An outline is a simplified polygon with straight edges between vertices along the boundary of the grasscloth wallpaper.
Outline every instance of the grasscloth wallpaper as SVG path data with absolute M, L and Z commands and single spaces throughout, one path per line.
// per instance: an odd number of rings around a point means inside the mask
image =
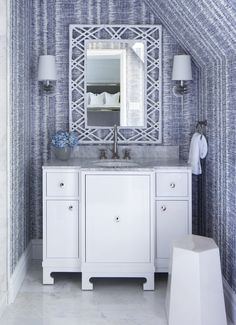
M 10 239 L 11 250 L 10 265 L 10 272 L 12 273 L 19 259 L 26 248 L 30 240 L 29 188 L 30 184 L 30 114 L 31 107 L 30 96 L 30 67 L 29 63 L 30 59 L 30 30 L 31 23 L 30 4 L 29 0 L 22 1 L 11 1 L 11 41 L 10 45 L 11 49 L 10 63 L 11 81 L 10 99 L 11 103 L 10 122 L 11 131 L 10 134 L 11 149 L 10 154 L 11 175 L 10 190 Z
M 68 103 L 69 31 L 69 24 L 159 24 L 160 20 L 142 0 L 48 0 L 12 1 L 11 20 L 11 48 L 12 52 L 11 65 L 11 102 L 12 106 L 11 121 L 11 142 L 12 146 L 11 157 L 12 166 L 11 175 L 11 273 L 15 267 L 31 238 L 36 239 L 42 238 L 42 166 L 51 154 L 48 142 L 50 134 L 60 129 L 68 129 L 68 117 L 69 107 Z M 184 111 L 182 111 L 179 98 L 174 96 L 172 90 L 173 84 L 171 77 L 173 54 L 183 54 L 183 50 L 175 39 L 163 26 L 163 90 L 162 125 L 163 145 L 179 145 L 181 157 L 187 158 L 189 144 L 198 116 L 198 95 L 199 90 L 198 73 L 198 67 L 193 64 L 194 80 L 189 86 L 190 92 L 185 97 Z M 46 54 L 56 54 L 58 79 L 55 96 L 48 101 L 40 92 L 39 84 L 37 80 L 37 68 L 39 55 Z M 196 233 L 199 227 L 197 215 L 197 191 L 194 191 L 194 232 Z M 194 180 L 194 189 L 197 184 L 198 180 Z
M 184 48 L 188 50 L 193 57 L 199 68 L 199 116 L 208 121 L 207 134 L 209 145 L 209 151 L 205 165 L 205 173 L 199 180 L 199 189 L 201 199 L 199 206 L 200 233 L 214 238 L 219 246 L 220 250 L 224 277 L 236 293 L 236 161 L 236 123 L 235 95 L 236 85 L 235 51 L 236 43 L 236 18 L 235 3 L 231 0 L 216 0 L 201 1 L 191 0 L 187 1 L 183 0 L 143 0 L 147 5 L 170 31 Z
M 236 179 L 235 143 L 236 135 L 236 111 L 234 106 L 236 89 L 236 62 L 235 58 L 236 32 L 235 28 L 236 14 L 233 2 L 224 0 L 214 1 L 178 0 L 129 0 L 125 1 L 111 0 L 69 0 L 27 1 L 12 1 L 11 20 L 11 48 L 12 52 L 11 63 L 11 100 L 12 104 L 11 123 L 12 162 L 11 177 L 11 273 L 14 269 L 16 264 L 31 238 L 42 238 L 41 165 L 50 155 L 50 149 L 48 145 L 48 135 L 56 130 L 68 128 L 68 74 L 69 24 L 163 24 L 163 145 L 180 145 L 180 153 L 183 158 L 187 157 L 190 138 L 197 119 L 208 119 L 207 135 L 209 143 L 209 151 L 205 164 L 204 176 L 194 179 L 194 232 L 214 237 L 220 248 L 224 276 L 232 288 L 236 292 L 236 193 L 235 189 Z M 192 55 L 195 64 L 194 71 L 194 80 L 190 86 L 190 92 L 185 98 L 185 110 L 181 112 L 180 99 L 175 97 L 172 92 L 171 70 L 173 55 L 183 53 L 179 44 Z M 56 54 L 58 77 L 56 96 L 51 98 L 48 106 L 45 98 L 40 93 L 37 77 L 37 65 L 39 54 Z M 201 199 L 197 207 L 198 196 Z
M 32 48 L 31 65 L 33 73 L 31 83 L 32 102 L 31 107 L 32 113 L 31 130 L 31 170 L 30 174 L 31 182 L 30 206 L 31 212 L 31 233 L 33 238 L 42 238 L 42 233 L 41 166 L 49 155 L 47 128 L 50 133 L 60 129 L 68 129 L 68 115 L 69 109 L 68 100 L 69 34 L 69 24 L 159 24 L 159 20 L 153 15 L 148 7 L 140 0 L 119 1 L 115 0 L 91 0 L 85 1 L 79 0 L 61 1 L 50 0 L 44 1 L 32 0 Z M 195 124 L 198 104 L 196 97 L 191 94 L 197 93 L 198 86 L 197 79 L 197 69 L 194 69 L 195 80 L 191 85 L 191 92 L 186 98 L 185 112 L 181 112 L 180 99 L 173 96 L 171 74 L 173 55 L 183 53 L 183 51 L 173 37 L 172 38 L 164 27 L 163 32 L 163 145 L 181 145 L 181 154 L 186 158 L 190 136 Z M 38 56 L 47 52 L 56 55 L 58 79 L 57 83 L 56 96 L 50 99 L 50 105 L 47 109 L 45 97 L 40 96 L 38 83 L 36 79 Z

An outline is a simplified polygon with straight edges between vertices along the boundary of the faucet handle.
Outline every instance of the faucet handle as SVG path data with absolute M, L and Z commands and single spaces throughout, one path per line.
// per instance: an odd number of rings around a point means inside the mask
M 100 160 L 107 159 L 106 153 L 106 149 L 100 149 L 99 152 L 100 150 L 100 154 L 99 158 Z
M 129 149 L 125 149 L 124 154 L 124 155 L 123 159 L 128 160 L 132 159 L 131 158 L 130 154 L 131 150 Z

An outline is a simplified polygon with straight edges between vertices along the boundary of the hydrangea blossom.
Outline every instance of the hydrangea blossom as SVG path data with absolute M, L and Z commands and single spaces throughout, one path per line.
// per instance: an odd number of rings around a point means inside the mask
M 75 131 L 69 133 L 68 143 L 69 147 L 73 147 L 78 145 L 78 133 Z
M 62 131 L 61 130 L 57 132 L 52 136 L 52 141 L 51 141 L 53 146 L 58 148 L 71 147 L 71 148 L 77 145 L 78 145 L 78 133 L 74 131 L 69 133 L 70 132 Z

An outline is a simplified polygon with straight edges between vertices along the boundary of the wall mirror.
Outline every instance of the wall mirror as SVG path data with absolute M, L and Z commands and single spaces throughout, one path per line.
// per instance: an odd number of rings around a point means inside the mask
M 145 118 L 146 114 L 145 103 L 145 75 L 146 71 L 145 48 L 145 42 L 141 41 L 113 40 L 105 41 L 87 41 L 86 46 L 85 81 L 86 97 L 87 101 L 85 105 L 86 111 L 86 121 L 88 127 L 110 127 L 114 125 L 125 127 L 145 127 Z
M 70 118 L 70 130 L 78 131 L 80 143 L 107 143 L 112 142 L 114 124 L 118 125 L 118 142 L 123 143 L 161 143 L 161 26 L 148 26 L 139 25 L 135 26 L 119 25 L 70 25 L 70 43 L 69 92 Z

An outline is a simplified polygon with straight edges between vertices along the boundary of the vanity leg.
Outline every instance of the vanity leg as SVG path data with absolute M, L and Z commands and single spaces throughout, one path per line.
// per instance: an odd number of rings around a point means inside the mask
M 43 284 L 49 285 L 53 285 L 54 283 L 54 279 L 55 278 L 51 277 L 52 270 L 47 268 L 43 268 Z
M 82 290 L 93 290 L 93 283 L 90 282 L 91 275 L 87 274 L 82 272 Z
M 146 281 L 143 285 L 143 290 L 146 291 L 151 291 L 155 290 L 155 287 L 154 274 L 151 273 L 145 276 L 146 280 Z

